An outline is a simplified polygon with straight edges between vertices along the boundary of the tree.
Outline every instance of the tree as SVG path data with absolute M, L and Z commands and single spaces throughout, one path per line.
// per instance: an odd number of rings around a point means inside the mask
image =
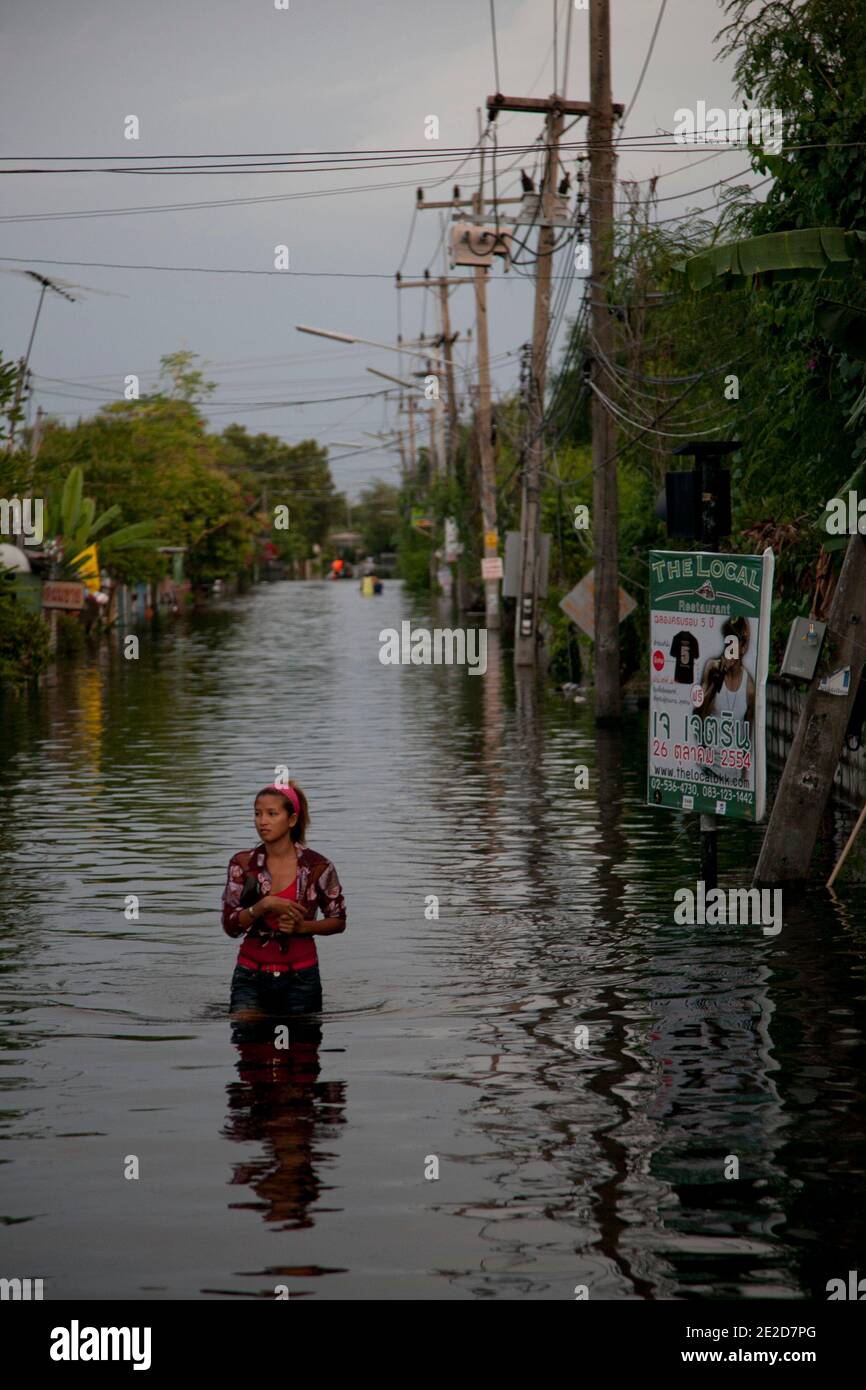
M 396 550 L 399 527 L 399 489 L 377 478 L 361 491 L 359 501 L 352 507 L 353 527 L 361 533 L 364 554 L 377 555 Z
M 188 350 L 179 350 L 161 357 L 160 378 L 162 389 L 152 394 L 156 396 L 181 401 L 191 404 L 210 396 L 216 388 L 216 383 L 206 379 L 202 368 L 207 364 L 202 361 L 200 368 L 194 365 L 199 359 L 197 354 Z
M 236 577 L 251 562 L 257 525 L 250 513 L 251 487 L 232 471 L 236 456 L 219 436 L 210 434 L 193 397 L 209 386 L 191 366 L 192 354 L 182 353 L 163 357 L 163 366 L 173 385 L 135 401 L 114 401 L 96 415 L 69 428 L 52 421 L 46 427 L 37 464 L 37 487 L 46 494 L 59 496 L 73 469 L 84 468 L 96 506 L 109 509 L 127 525 L 151 523 L 151 536 L 160 544 L 186 547 L 185 572 L 195 585 Z M 111 556 L 113 574 L 123 581 L 155 580 L 166 572 L 166 559 L 153 547 L 115 549 Z
M 323 545 L 329 531 L 341 516 L 341 498 L 335 488 L 325 450 L 311 439 L 292 445 L 268 434 L 250 435 L 242 425 L 232 424 L 222 434 L 226 466 L 242 481 L 250 504 L 257 502 L 270 538 L 286 561 L 303 560 L 309 557 L 315 544 Z M 281 505 L 288 508 L 289 529 L 274 528 L 274 508 Z

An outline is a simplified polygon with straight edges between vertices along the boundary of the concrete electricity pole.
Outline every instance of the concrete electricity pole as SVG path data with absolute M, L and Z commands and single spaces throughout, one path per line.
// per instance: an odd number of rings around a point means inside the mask
M 439 290 L 440 332 L 439 355 L 443 363 L 447 400 L 448 415 L 446 476 L 452 475 L 457 454 L 459 435 L 458 413 L 452 350 L 454 340 L 452 336 L 448 300 L 449 286 L 470 283 L 468 277 L 431 277 L 426 272 L 423 280 L 403 280 L 399 273 L 396 278 L 397 289 L 435 288 Z
M 536 266 L 536 279 L 526 451 L 524 465 L 521 512 L 520 594 L 517 607 L 515 629 L 515 666 L 535 666 L 537 658 L 538 561 L 540 548 L 540 483 L 543 455 L 543 425 L 555 228 L 550 224 L 553 196 L 556 192 L 559 160 L 558 154 L 563 125 L 563 113 L 554 95 L 546 113 L 547 160 L 542 188 L 541 215 L 544 220 L 539 230 Z
M 479 390 L 476 423 L 481 475 L 480 493 L 483 531 L 483 553 L 486 559 L 499 555 L 499 540 L 497 524 L 495 461 L 492 440 L 492 419 L 487 310 L 487 267 L 475 265 L 473 269 L 476 310 L 476 335 Z M 485 208 L 522 201 L 519 197 L 483 198 L 483 162 L 482 158 L 482 188 L 469 199 L 460 199 L 456 188 L 454 198 L 448 202 L 427 203 L 419 196 L 418 210 L 471 207 L 476 220 L 480 222 Z M 487 580 L 484 585 L 485 595 L 485 624 L 489 630 L 499 630 L 500 622 L 499 580 Z M 462 278 L 451 283 L 464 283 Z
M 617 722 L 621 714 L 619 645 L 618 492 L 614 421 L 598 390 L 613 390 L 601 359 L 614 360 L 614 320 L 606 302 L 613 264 L 614 156 L 612 133 L 614 109 L 611 98 L 610 23 L 609 0 L 590 0 L 590 157 L 591 323 L 593 339 L 591 423 L 592 443 L 593 495 L 592 522 L 594 541 L 596 723 Z
M 556 192 L 559 160 L 558 154 L 565 111 L 586 115 L 587 103 L 566 101 L 554 94 L 545 100 L 506 97 L 498 93 L 487 100 L 488 117 L 494 119 L 500 110 L 544 113 L 547 157 L 540 202 L 540 225 L 537 248 L 531 372 L 523 479 L 521 515 L 520 586 L 515 623 L 515 666 L 535 666 L 537 657 L 536 648 L 538 593 L 538 563 L 540 548 L 540 481 L 543 452 L 543 422 L 553 255 L 556 231 L 552 224 L 553 196 Z
M 588 116 L 592 110 L 589 102 L 564 99 L 555 93 L 546 99 L 508 97 L 498 94 L 487 98 L 488 116 L 494 120 L 499 111 L 545 114 L 545 142 L 547 156 L 539 214 L 540 225 L 537 251 L 535 300 L 521 519 L 520 593 L 518 600 L 515 629 L 515 666 L 535 666 L 537 658 L 538 598 L 538 572 L 540 549 L 540 481 L 544 446 L 543 431 L 553 253 L 557 228 L 552 224 L 559 163 L 559 147 L 565 115 Z M 610 107 L 611 113 L 621 114 L 623 107 Z
M 484 536 L 484 558 L 493 558 L 499 554 L 495 461 L 492 437 L 492 417 L 487 308 L 487 267 L 475 266 L 473 272 L 475 284 L 478 379 L 477 438 L 481 471 L 480 495 Z M 485 580 L 485 624 L 489 630 L 499 630 L 500 623 L 499 580 Z M 483 199 L 480 190 L 473 198 L 474 214 L 480 218 L 483 210 Z

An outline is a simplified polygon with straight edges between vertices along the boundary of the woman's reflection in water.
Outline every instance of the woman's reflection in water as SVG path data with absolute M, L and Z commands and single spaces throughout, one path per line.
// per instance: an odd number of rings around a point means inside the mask
M 239 1142 L 261 1141 L 264 1151 L 261 1158 L 235 1164 L 231 1184 L 251 1187 L 259 1200 L 231 1204 L 234 1209 L 260 1210 L 264 1219 L 286 1229 L 301 1229 L 315 1224 L 310 1210 L 322 1187 L 318 1166 L 331 1155 L 322 1147 L 345 1121 L 345 1083 L 340 1081 L 320 1082 L 319 1046 L 323 1035 L 317 1014 L 232 1024 L 232 1040 L 238 1051 L 238 1080 L 227 1086 L 228 1112 L 224 1135 Z

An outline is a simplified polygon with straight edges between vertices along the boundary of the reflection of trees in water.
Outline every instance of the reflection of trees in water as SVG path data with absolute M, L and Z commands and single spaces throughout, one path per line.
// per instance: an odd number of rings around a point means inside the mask
M 231 1204 L 236 1209 L 259 1210 L 266 1222 L 279 1224 L 283 1229 L 297 1229 L 315 1224 L 308 1208 L 318 1199 L 322 1185 L 317 1167 L 330 1156 L 320 1145 L 335 1136 L 344 1122 L 345 1082 L 319 1082 L 321 1029 L 313 1023 L 282 1020 L 289 1032 L 289 1047 L 276 1047 L 274 1020 L 234 1027 L 232 1036 L 239 1053 L 238 1070 L 240 1080 L 227 1086 L 228 1114 L 223 1133 L 233 1141 L 262 1143 L 262 1157 L 234 1165 L 231 1184 L 251 1187 L 259 1200 Z
M 833 901 L 819 888 L 786 900 L 785 923 L 773 953 L 779 1001 L 774 1032 L 774 1053 L 782 1102 L 789 1117 L 778 1155 L 785 1174 L 784 1201 L 786 1231 L 796 1238 L 796 1263 L 800 1285 L 808 1296 L 826 1299 L 826 1282 L 833 1277 L 847 1278 L 849 1268 L 865 1274 L 863 1242 L 863 1155 L 866 1150 L 866 934 L 863 917 L 862 888 L 846 889 Z
M 637 1273 L 620 1239 L 628 1221 L 621 1211 L 623 1185 L 641 1178 L 640 1164 L 650 1144 L 636 1145 L 633 1099 L 641 1094 L 633 1080 L 642 1076 L 624 1007 L 628 968 L 616 946 L 627 937 L 624 866 L 629 846 L 622 828 L 622 750 L 617 733 L 603 730 L 595 736 L 596 762 L 580 812 L 568 793 L 574 773 L 550 738 L 547 698 L 531 672 L 515 673 L 515 722 L 508 783 L 520 809 L 514 826 L 497 806 L 495 810 L 509 837 L 511 872 L 477 896 L 482 904 L 495 899 L 499 913 L 474 914 L 471 930 L 462 931 L 448 943 L 464 1007 L 480 1006 L 475 1033 L 483 1050 L 453 1070 L 452 1079 L 474 1086 L 473 1123 L 490 1143 L 484 1167 L 498 1170 L 492 1181 L 503 1197 L 459 1208 L 459 1215 L 483 1221 L 482 1234 L 493 1248 L 470 1284 L 478 1291 L 506 1271 L 510 1287 L 525 1294 L 551 1288 L 550 1276 L 538 1273 L 538 1248 L 547 1250 L 551 1267 L 569 1271 L 553 1279 L 557 1287 L 585 1281 L 597 1294 L 603 1280 L 607 1294 L 650 1296 L 652 1285 Z M 593 1040 L 589 1052 L 575 1052 L 574 1027 L 588 1022 Z M 596 833 L 590 842 L 584 832 L 591 813 Z M 619 1140 L 618 1130 L 631 1122 L 629 1139 Z M 510 900 L 517 906 L 503 918 L 501 904 Z M 492 754 L 494 742 L 484 735 L 481 745 Z

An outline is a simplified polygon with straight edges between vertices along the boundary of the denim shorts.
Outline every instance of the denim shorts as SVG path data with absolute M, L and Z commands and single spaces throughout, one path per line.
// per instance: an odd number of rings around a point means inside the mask
M 272 1017 L 316 1013 L 322 1010 L 322 988 L 318 964 L 299 970 L 290 970 L 278 976 L 268 971 L 259 971 L 237 964 L 231 980 L 230 1013 L 245 1009 L 257 1010 Z

